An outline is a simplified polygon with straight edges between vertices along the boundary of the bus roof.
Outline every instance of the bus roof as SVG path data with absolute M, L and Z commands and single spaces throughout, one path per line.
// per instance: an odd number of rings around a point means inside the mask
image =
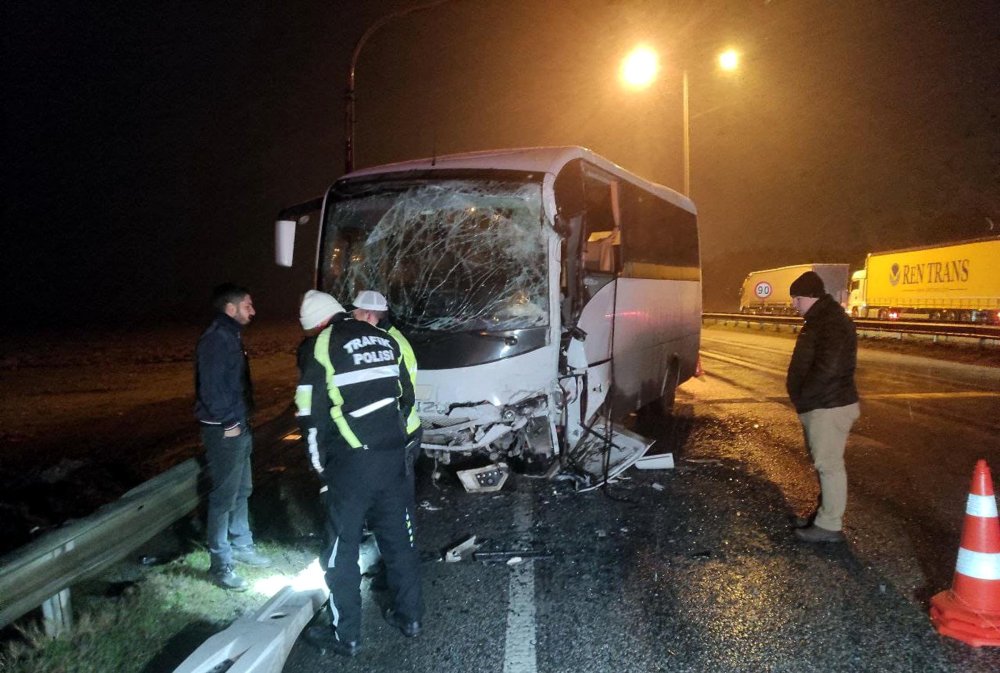
M 697 209 L 689 198 L 665 186 L 646 180 L 585 148 L 578 146 L 558 146 L 481 151 L 447 155 L 375 166 L 356 170 L 340 179 L 354 179 L 359 177 L 418 171 L 466 169 L 491 169 L 529 171 L 538 171 L 556 175 L 569 161 L 581 159 L 695 214 Z

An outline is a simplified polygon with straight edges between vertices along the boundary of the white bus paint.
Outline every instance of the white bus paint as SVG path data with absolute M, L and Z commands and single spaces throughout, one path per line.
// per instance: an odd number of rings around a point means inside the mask
M 701 326 L 701 280 L 696 207 L 687 197 L 635 175 L 582 147 L 549 147 L 459 154 L 360 169 L 337 180 L 324 197 L 282 211 L 275 229 L 279 264 L 289 265 L 296 223 L 317 223 L 317 285 L 346 303 L 359 290 L 377 289 L 387 296 L 396 326 L 409 338 L 418 359 L 417 408 L 424 426 L 422 449 L 443 464 L 457 455 L 484 454 L 495 460 L 518 457 L 541 471 L 555 466 L 560 453 L 571 469 L 602 464 L 590 458 L 611 443 L 629 447 L 618 458 L 622 469 L 642 455 L 651 442 L 618 436 L 622 422 L 633 410 L 662 398 L 672 402 L 675 388 L 695 373 Z M 582 470 L 590 488 L 611 475 Z M 603 439 L 593 430 L 611 425 Z

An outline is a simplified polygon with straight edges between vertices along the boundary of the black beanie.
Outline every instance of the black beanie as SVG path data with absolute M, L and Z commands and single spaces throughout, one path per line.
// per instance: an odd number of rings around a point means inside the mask
M 819 298 L 826 294 L 824 284 L 822 279 L 818 274 L 813 271 L 807 271 L 801 275 L 791 284 L 789 292 L 791 296 Z

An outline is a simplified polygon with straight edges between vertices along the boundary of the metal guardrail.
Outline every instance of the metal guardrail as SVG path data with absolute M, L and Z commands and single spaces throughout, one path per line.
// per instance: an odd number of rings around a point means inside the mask
M 237 620 L 225 630 L 212 636 L 207 640 L 175 669 L 173 673 L 216 673 L 223 670 L 229 673 L 280 673 L 288 656 L 300 633 L 327 599 L 328 593 L 325 587 L 301 590 L 288 586 L 281 590 L 254 614 Z
M 101 507 L 92 514 L 48 532 L 26 545 L 0 558 L 0 627 L 6 626 L 38 606 L 43 606 L 46 633 L 54 635 L 68 629 L 71 623 L 69 588 L 81 581 L 97 575 L 198 507 L 203 494 L 207 493 L 207 477 L 200 460 L 189 459 L 132 489 L 117 500 Z M 268 457 L 269 449 L 277 445 L 277 439 L 295 428 L 291 406 L 255 431 L 255 468 Z
M 195 459 L 189 459 L 137 487 L 114 502 L 103 506 L 90 515 L 52 531 L 0 559 L 0 626 L 5 626 L 47 601 L 55 599 L 69 587 L 102 571 L 162 531 L 198 506 L 201 467 Z M 63 624 L 46 625 L 48 632 L 57 632 L 68 627 L 68 595 L 64 595 L 58 604 L 48 609 L 65 614 Z
M 860 337 L 889 338 L 913 341 L 929 341 L 939 343 L 951 343 L 991 348 L 1000 348 L 1000 326 L 980 324 L 943 323 L 916 321 L 886 321 L 870 319 L 853 319 Z M 764 327 L 771 326 L 778 330 L 784 328 L 792 332 L 797 332 L 802 323 L 801 317 L 793 316 L 759 315 L 735 313 L 703 313 L 702 320 L 703 324 L 726 324 Z

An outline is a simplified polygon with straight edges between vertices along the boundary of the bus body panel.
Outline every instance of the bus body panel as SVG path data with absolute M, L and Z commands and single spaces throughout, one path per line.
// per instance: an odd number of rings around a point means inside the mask
M 465 406 L 481 402 L 487 402 L 499 408 L 522 401 L 527 398 L 547 394 L 553 390 L 556 382 L 555 374 L 558 358 L 558 347 L 550 345 L 522 355 L 464 368 L 431 370 L 419 369 L 416 391 L 418 410 L 422 417 L 445 416 L 457 406 Z

